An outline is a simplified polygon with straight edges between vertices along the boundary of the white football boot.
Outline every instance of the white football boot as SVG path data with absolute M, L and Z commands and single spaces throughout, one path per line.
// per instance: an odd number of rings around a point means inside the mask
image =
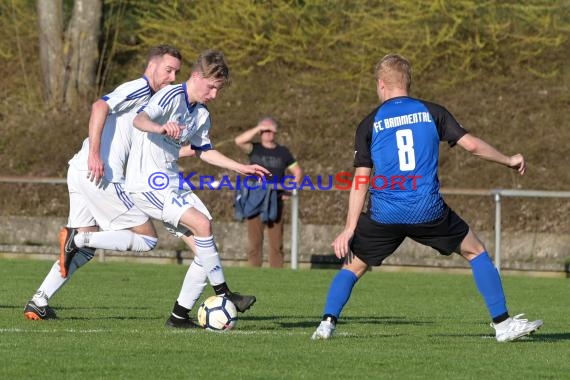
M 321 321 L 315 332 L 313 334 L 311 338 L 312 340 L 329 339 L 331 338 L 336 328 L 336 327 L 333 321 L 329 320 L 323 320 L 325 321 Z
M 506 342 L 515 340 L 532 333 L 539 329 L 543 324 L 542 320 L 531 321 L 519 318 L 525 314 L 519 314 L 500 323 L 496 324 L 492 323 L 490 325 L 496 330 L 496 340 L 499 342 Z

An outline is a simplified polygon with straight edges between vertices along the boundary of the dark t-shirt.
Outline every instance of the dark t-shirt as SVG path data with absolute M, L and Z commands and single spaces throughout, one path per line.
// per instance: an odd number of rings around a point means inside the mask
M 253 143 L 253 149 L 249 155 L 250 163 L 261 165 L 270 171 L 274 179 L 280 181 L 285 175 L 286 168 L 296 162 L 296 161 L 292 154 L 286 147 L 279 145 L 272 149 L 263 147 L 261 143 Z

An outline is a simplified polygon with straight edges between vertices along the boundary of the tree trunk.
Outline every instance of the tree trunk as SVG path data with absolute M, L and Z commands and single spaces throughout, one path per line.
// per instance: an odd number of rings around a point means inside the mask
M 91 98 L 96 91 L 95 84 L 97 64 L 99 59 L 98 42 L 101 28 L 102 0 L 75 0 L 72 18 L 66 32 L 66 71 L 65 92 L 64 99 L 66 104 L 73 105 L 79 101 Z
M 63 5 L 62 0 L 37 0 L 38 20 L 39 18 L 40 54 L 44 87 L 44 94 L 46 102 L 50 107 L 58 108 L 75 105 L 80 101 L 92 97 L 95 90 L 96 69 L 99 57 L 98 46 L 98 39 L 100 34 L 102 11 L 102 0 L 75 0 L 72 15 L 64 36 L 63 32 Z
M 44 100 L 50 107 L 57 106 L 63 99 L 63 49 L 62 30 L 63 26 L 62 15 L 62 0 L 37 0 L 37 8 L 39 24 L 39 40 L 40 55 L 43 83 L 43 90 Z

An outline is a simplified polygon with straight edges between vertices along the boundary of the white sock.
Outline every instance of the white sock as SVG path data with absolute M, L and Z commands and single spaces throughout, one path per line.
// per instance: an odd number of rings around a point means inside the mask
M 87 248 L 83 248 L 78 251 L 72 260 L 69 267 L 68 274 L 66 278 L 61 277 L 59 264 L 59 260 L 56 261 L 35 294 L 32 299 L 38 306 L 46 306 L 50 298 L 70 279 L 75 271 L 93 258 L 94 254 L 94 250 Z
M 118 231 L 81 232 L 74 237 L 75 244 L 79 247 L 87 247 L 121 251 L 129 251 L 144 252 L 152 250 L 157 245 L 157 238 L 152 237 L 135 233 L 128 230 L 122 230 Z
M 47 305 L 49 300 L 63 285 L 70 277 L 69 273 L 67 278 L 63 278 L 60 273 L 59 260 L 57 260 L 53 265 L 51 269 L 48 273 L 32 299 L 37 305 L 42 307 Z
M 211 285 L 214 286 L 221 284 L 225 282 L 225 277 L 223 271 L 221 262 L 215 245 L 213 236 L 205 237 L 198 237 L 194 236 L 195 246 L 196 251 L 195 253 L 207 274 L 208 279 Z
M 207 283 L 207 274 L 204 267 L 199 264 L 198 260 L 194 259 L 187 272 L 180 291 L 177 301 L 180 306 L 191 310 L 192 308 L 201 295 Z

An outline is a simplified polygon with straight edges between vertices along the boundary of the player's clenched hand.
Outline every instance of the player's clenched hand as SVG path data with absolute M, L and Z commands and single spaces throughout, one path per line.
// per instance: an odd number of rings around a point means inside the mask
M 337 258 L 341 259 L 347 256 L 350 250 L 349 243 L 352 238 L 354 234 L 354 230 L 345 230 L 339 234 L 333 242 L 332 244 L 331 244 L 337 257 Z
M 510 157 L 509 167 L 514 169 L 518 171 L 523 176 L 526 170 L 526 164 L 524 158 L 521 154 L 517 154 L 515 155 Z
M 174 139 L 176 139 L 180 138 L 182 131 L 185 127 L 180 125 L 176 122 L 170 121 L 163 125 L 161 130 L 162 134 L 165 134 Z
M 103 176 L 104 174 L 104 163 L 98 155 L 93 154 L 89 154 L 88 161 L 88 176 L 89 180 L 98 184 Z

